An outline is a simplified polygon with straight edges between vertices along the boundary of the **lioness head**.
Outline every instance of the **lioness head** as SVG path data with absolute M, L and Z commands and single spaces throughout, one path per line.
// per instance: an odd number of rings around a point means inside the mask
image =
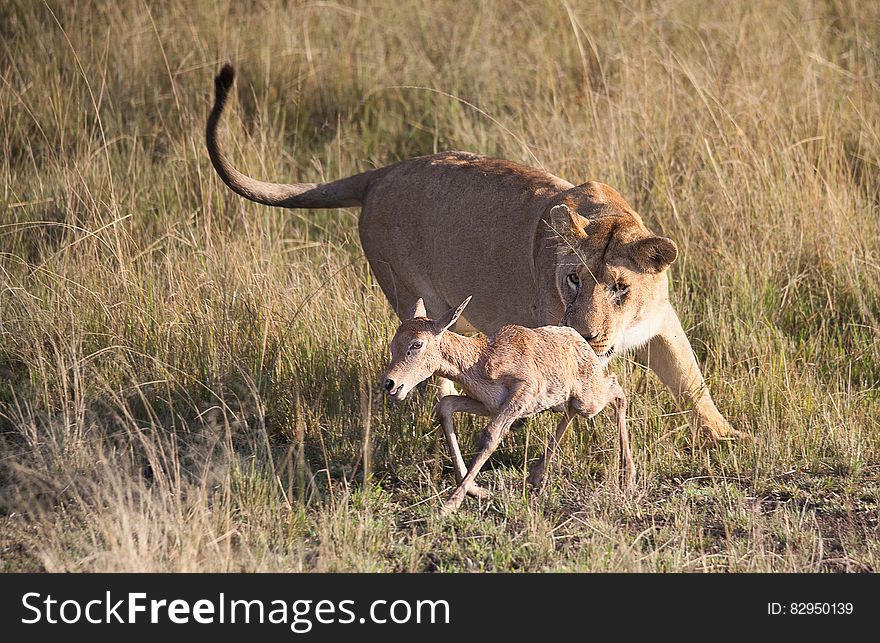
M 658 332 L 668 300 L 668 283 L 666 271 L 677 255 L 677 247 L 670 239 L 652 234 L 643 224 L 640 218 L 612 188 L 598 183 L 590 183 L 571 190 L 566 202 L 554 206 L 550 209 L 548 222 L 558 239 L 555 281 L 558 292 L 565 309 L 561 323 L 578 331 L 601 357 L 642 345 Z

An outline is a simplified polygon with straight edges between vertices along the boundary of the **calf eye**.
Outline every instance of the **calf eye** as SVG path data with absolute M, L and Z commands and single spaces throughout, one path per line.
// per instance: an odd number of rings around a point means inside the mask
M 416 351 L 422 348 L 423 344 L 423 342 L 417 340 L 412 343 L 410 347 L 411 352 L 412 351 Z
M 567 276 L 567 280 L 568 284 L 576 289 L 579 285 L 580 281 L 578 276 L 576 273 L 572 273 Z

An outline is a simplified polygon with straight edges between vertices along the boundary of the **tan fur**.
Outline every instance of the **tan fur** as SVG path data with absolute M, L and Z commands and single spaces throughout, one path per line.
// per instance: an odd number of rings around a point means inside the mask
M 476 302 L 456 326 L 457 331 L 493 333 L 507 323 L 528 327 L 565 324 L 579 331 L 604 360 L 632 348 L 653 369 L 680 402 L 695 407 L 697 426 L 717 440 L 737 435 L 716 409 L 677 316 L 669 302 L 667 268 L 678 255 L 674 242 L 651 233 L 624 199 L 613 188 L 595 181 L 577 186 L 544 172 L 505 161 L 463 152 L 449 152 L 413 159 L 322 185 L 265 183 L 245 176 L 230 164 L 216 131 L 234 77 L 227 65 L 216 80 L 216 99 L 207 127 L 207 145 L 214 167 L 227 185 L 242 196 L 269 205 L 293 208 L 362 206 L 358 229 L 364 252 L 385 295 L 401 318 L 422 293 L 429 313 L 437 314 L 471 293 Z M 629 287 L 625 294 L 612 292 L 616 284 Z
M 435 408 L 445 433 L 459 484 L 443 508 L 444 515 L 458 508 L 467 493 L 484 497 L 485 491 L 473 484 L 476 475 L 517 419 L 552 409 L 565 414 L 545 455 L 531 468 L 529 482 L 537 488 L 542 482 L 547 464 L 574 415 L 594 417 L 610 402 L 615 406 L 628 487 L 634 482 L 635 468 L 629 445 L 625 416 L 626 399 L 614 375 L 605 375 L 599 359 L 584 338 L 572 328 L 551 326 L 532 329 L 513 325 L 503 326 L 490 338 L 462 336 L 448 330 L 460 317 L 470 298 L 435 321 L 426 317 L 423 301 L 419 298 L 408 320 L 401 323 L 390 345 L 392 359 L 383 378 L 385 391 L 393 400 L 402 401 L 413 388 L 433 374 L 439 374 L 457 383 L 466 396 L 444 396 Z M 483 444 L 469 469 L 465 469 L 451 417 L 457 411 L 492 417 L 484 433 Z

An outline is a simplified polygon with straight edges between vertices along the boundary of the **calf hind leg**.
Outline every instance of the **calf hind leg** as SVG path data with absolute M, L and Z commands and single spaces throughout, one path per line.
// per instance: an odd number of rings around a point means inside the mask
M 609 383 L 609 394 L 610 402 L 614 408 L 619 437 L 619 452 L 623 460 L 622 476 L 624 489 L 630 489 L 634 486 L 636 478 L 636 469 L 629 440 L 626 417 L 627 405 L 627 399 L 615 376 L 611 375 L 608 379 Z
M 554 456 L 560 442 L 575 416 L 567 409 L 560 421 L 547 449 L 540 459 L 531 466 L 529 475 L 527 479 L 528 484 L 537 489 L 541 487 L 545 474 L 547 465 Z

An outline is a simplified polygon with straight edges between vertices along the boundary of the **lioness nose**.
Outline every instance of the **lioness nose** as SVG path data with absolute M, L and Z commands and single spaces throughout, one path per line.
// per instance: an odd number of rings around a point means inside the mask
M 384 387 L 387 392 L 389 392 L 393 390 L 395 386 L 395 383 L 393 379 L 387 378 L 384 383 Z
M 594 340 L 598 337 L 599 333 L 593 333 L 591 334 L 585 335 L 585 339 L 589 342 Z

